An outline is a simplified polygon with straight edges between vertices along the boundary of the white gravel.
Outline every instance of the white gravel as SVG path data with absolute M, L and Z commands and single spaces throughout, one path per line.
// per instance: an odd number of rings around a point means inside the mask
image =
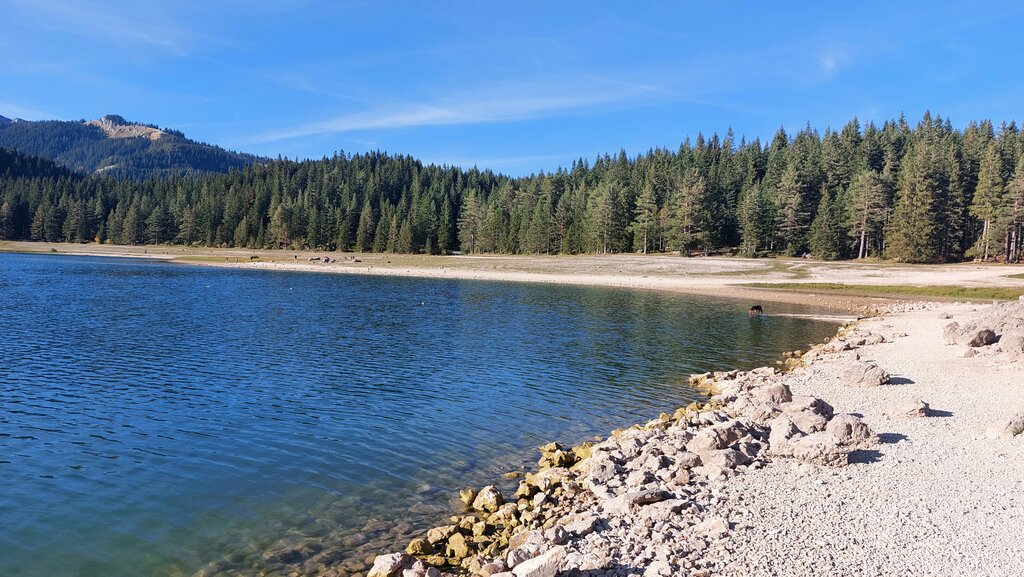
M 1024 576 L 1024 439 L 988 439 L 985 431 L 1024 409 L 1024 372 L 1020 364 L 999 364 L 989 355 L 961 359 L 962 348 L 943 344 L 941 311 L 950 313 L 955 321 L 978 315 L 970 305 L 944 305 L 865 321 L 860 327 L 892 338 L 892 342 L 857 349 L 862 359 L 875 362 L 895 377 L 895 383 L 872 388 L 850 388 L 839 383 L 839 367 L 851 353 L 832 355 L 792 374 L 788 382 L 794 395 L 813 395 L 827 400 L 839 412 L 858 413 L 884 440 L 877 450 L 857 453 L 858 462 L 837 470 L 775 461 L 762 470 L 734 477 L 720 484 L 724 499 L 721 513 L 728 516 L 734 527 L 721 552 L 719 574 L 740 576 Z M 915 399 L 927 402 L 940 415 L 926 418 L 891 417 L 886 414 Z

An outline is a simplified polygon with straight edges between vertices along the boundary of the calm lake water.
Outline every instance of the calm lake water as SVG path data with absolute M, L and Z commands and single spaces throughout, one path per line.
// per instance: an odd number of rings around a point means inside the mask
M 0 254 L 0 575 L 7 577 L 124 577 L 193 575 L 197 570 L 234 575 L 283 574 L 289 568 L 269 553 L 286 546 L 314 541 L 341 561 L 363 558 L 448 513 L 448 499 L 458 487 L 490 481 L 536 456 L 532 447 L 550 440 L 574 442 L 652 417 L 698 398 L 685 384 L 688 373 L 772 363 L 781 351 L 805 346 L 835 332 L 832 324 L 788 317 L 747 318 L 746 304 L 640 291 L 500 283 L 229 270 L 119 259 Z M 772 304 L 769 311 L 808 312 Z

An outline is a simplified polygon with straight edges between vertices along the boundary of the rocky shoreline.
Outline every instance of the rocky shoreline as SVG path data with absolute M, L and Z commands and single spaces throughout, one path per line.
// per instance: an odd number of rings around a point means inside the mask
M 733 489 L 784 472 L 825 485 L 846 469 L 880 467 L 879 446 L 892 441 L 894 433 L 877 433 L 863 413 L 836 410 L 827 398 L 794 392 L 813 380 L 853 391 L 896 389 L 907 380 L 863 355 L 888 346 L 913 356 L 912 344 L 902 345 L 908 334 L 891 322 L 903 315 L 933 314 L 933 322 L 948 323 L 953 311 L 965 320 L 945 330 L 945 339 L 962 347 L 960 357 L 981 357 L 1019 377 L 1024 359 L 1024 300 L 979 310 L 969 305 L 944 306 L 929 304 L 897 304 L 870 321 L 845 325 L 833 339 L 808 351 L 791 353 L 776 367 L 692 376 L 692 383 L 710 393 L 707 403 L 695 403 L 642 425 L 614 432 L 604 441 L 567 448 L 554 443 L 543 446 L 537 472 L 526 473 L 514 495 L 504 495 L 492 486 L 461 492 L 465 512 L 413 539 L 404 552 L 378 556 L 366 577 L 411 577 L 468 574 L 486 577 L 619 576 L 645 576 L 743 574 L 773 561 L 747 557 L 738 565 L 736 558 L 751 553 L 734 550 L 737 543 L 761 547 L 743 535 L 757 533 L 762 518 L 750 512 L 758 506 Z M 884 414 L 895 419 L 918 419 L 942 415 L 921 399 L 907 397 L 886 407 Z M 992 435 L 1013 441 L 1024 426 L 1024 412 L 988 425 Z M 805 569 L 820 574 L 852 574 L 828 564 Z M 778 533 L 765 536 L 772 543 L 787 541 L 784 522 Z M 934 335 L 916 335 L 921 339 L 943 338 L 939 327 Z M 773 570 L 758 574 L 802 574 Z M 327 576 L 344 575 L 341 571 L 329 570 Z

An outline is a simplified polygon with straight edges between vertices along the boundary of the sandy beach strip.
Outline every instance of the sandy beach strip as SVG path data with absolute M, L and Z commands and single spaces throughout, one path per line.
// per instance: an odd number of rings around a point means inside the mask
M 1019 287 L 1024 293 L 1024 278 L 1013 278 L 1024 271 L 1023 267 L 993 264 L 903 265 L 886 262 L 829 262 L 798 259 L 752 259 L 725 257 L 685 258 L 675 255 L 473 255 L 449 256 L 389 254 L 364 254 L 312 251 L 264 250 L 169 246 L 134 246 L 0 241 L 0 251 L 14 252 L 152 259 L 184 264 L 275 271 L 560 284 L 664 291 L 736 299 L 755 304 L 759 302 L 784 302 L 836 309 L 844 319 L 869 312 L 905 298 L 788 291 L 742 286 L 753 283 L 839 283 L 853 285 L 955 285 L 969 287 Z

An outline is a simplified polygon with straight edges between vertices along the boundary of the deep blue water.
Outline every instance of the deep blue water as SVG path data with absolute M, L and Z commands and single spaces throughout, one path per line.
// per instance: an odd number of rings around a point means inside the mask
M 832 324 L 786 317 L 748 318 L 747 304 L 649 292 L 540 285 L 230 270 L 119 259 L 0 254 L 0 575 L 8 577 L 122 577 L 189 575 L 212 561 L 228 575 L 272 570 L 262 552 L 285 543 L 314 540 L 345 555 L 361 555 L 443 515 L 446 498 L 460 486 L 483 482 L 533 456 L 532 446 L 554 439 L 573 443 L 653 416 L 698 398 L 685 384 L 688 373 L 771 363 L 781 351 L 804 346 L 834 332 Z

